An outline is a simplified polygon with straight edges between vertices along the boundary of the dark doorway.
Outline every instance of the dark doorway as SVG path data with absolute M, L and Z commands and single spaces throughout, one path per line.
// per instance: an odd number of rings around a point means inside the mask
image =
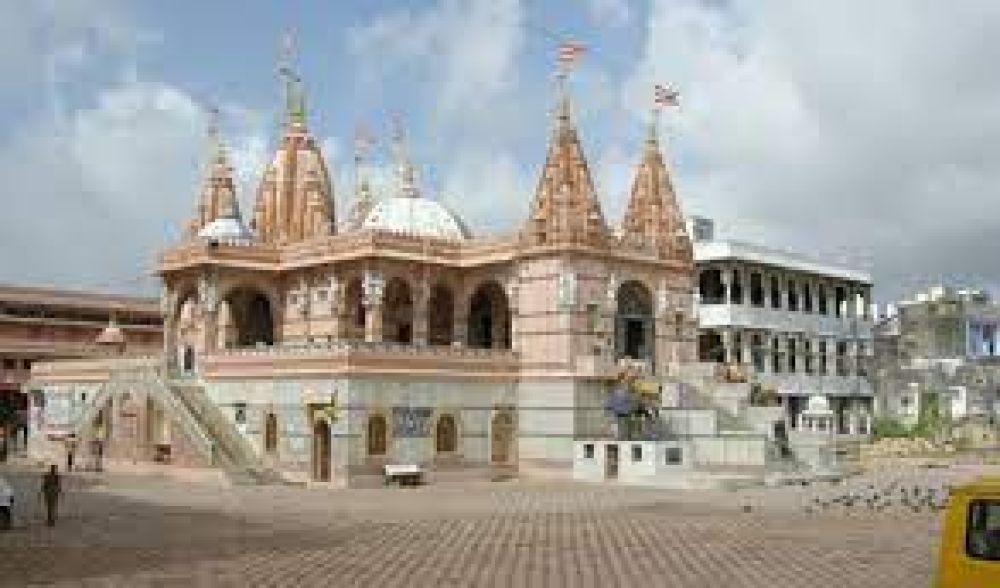
M 618 479 L 619 463 L 619 446 L 616 444 L 609 444 L 605 446 L 606 453 L 605 468 L 605 479 Z

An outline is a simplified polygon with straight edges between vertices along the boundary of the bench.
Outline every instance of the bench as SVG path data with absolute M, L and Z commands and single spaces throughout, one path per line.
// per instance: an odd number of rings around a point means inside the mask
M 396 482 L 401 486 L 417 486 L 421 484 L 423 477 L 424 470 L 421 466 L 414 464 L 406 465 L 384 465 L 384 480 L 386 485 Z

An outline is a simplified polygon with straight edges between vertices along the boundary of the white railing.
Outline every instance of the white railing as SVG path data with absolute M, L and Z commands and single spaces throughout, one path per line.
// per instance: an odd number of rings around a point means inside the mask
M 698 307 L 699 325 L 703 328 L 731 326 L 782 332 L 795 332 L 827 337 L 871 339 L 872 324 L 871 320 L 859 318 L 840 318 L 830 315 L 758 307 L 747 305 L 721 304 L 700 304 Z
M 269 346 L 232 348 L 213 351 L 210 355 L 237 356 L 267 356 L 297 354 L 320 354 L 377 353 L 435 357 L 480 358 L 486 359 L 502 357 L 515 358 L 515 352 L 508 349 L 490 349 L 429 345 L 420 345 L 404 343 L 352 341 L 331 341 L 327 342 L 296 343 L 290 342 Z

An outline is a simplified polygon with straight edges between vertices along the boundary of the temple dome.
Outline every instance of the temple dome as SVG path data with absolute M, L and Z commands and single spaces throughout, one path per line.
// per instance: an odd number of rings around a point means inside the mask
M 207 239 L 221 241 L 251 241 L 252 235 L 239 218 L 227 217 L 222 217 L 214 220 L 199 231 L 198 236 Z
M 419 197 L 395 196 L 377 203 L 368 214 L 361 226 L 361 230 L 379 230 L 452 240 L 463 240 L 471 237 L 471 233 L 459 217 L 438 202 Z

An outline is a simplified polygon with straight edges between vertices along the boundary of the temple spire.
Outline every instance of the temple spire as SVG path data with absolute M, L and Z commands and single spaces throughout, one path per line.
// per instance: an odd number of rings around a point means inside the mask
M 348 221 L 348 228 L 359 229 L 374 205 L 374 198 L 372 193 L 366 161 L 369 156 L 375 140 L 367 125 L 362 124 L 357 127 L 355 135 L 354 156 L 355 190 L 355 198 Z

